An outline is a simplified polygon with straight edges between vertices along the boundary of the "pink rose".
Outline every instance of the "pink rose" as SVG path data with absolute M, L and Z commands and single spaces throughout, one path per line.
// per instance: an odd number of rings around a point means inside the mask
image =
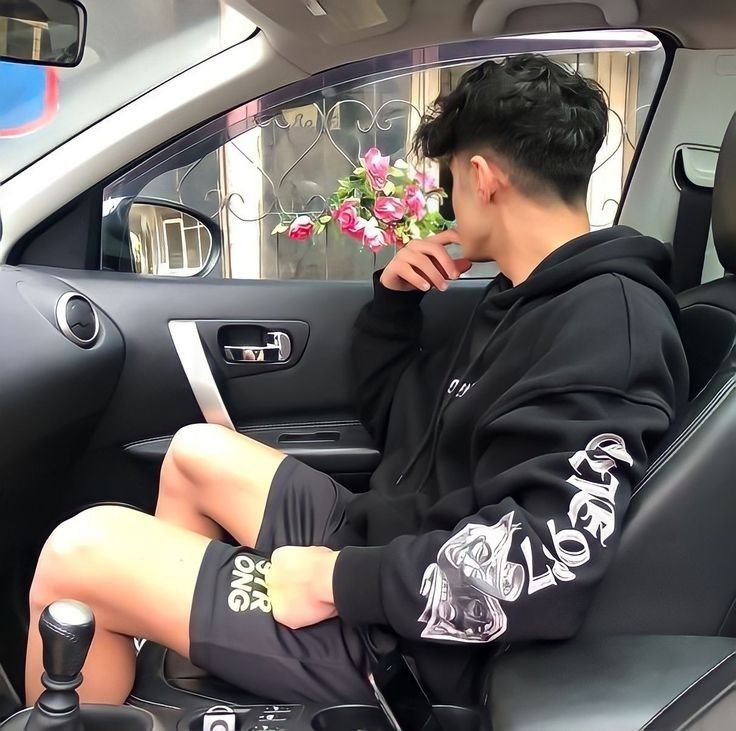
M 367 172 L 370 183 L 374 190 L 382 190 L 386 183 L 390 164 L 390 160 L 389 156 L 382 156 L 380 152 L 377 148 L 373 147 L 366 152 L 362 162 Z
M 332 211 L 332 217 L 337 223 L 343 233 L 353 236 L 359 234 L 363 227 L 358 223 L 361 219 L 358 213 L 357 205 L 358 201 L 353 198 L 348 198 Z
M 386 246 L 386 238 L 383 230 L 373 223 L 368 223 L 363 232 L 363 245 L 371 251 L 371 252 L 376 253 Z
M 405 193 L 403 201 L 411 216 L 419 219 L 423 218 L 426 212 L 426 199 L 421 189 L 416 185 L 407 185 L 405 189 Z
M 385 241 L 387 245 L 396 246 L 398 243 L 398 237 L 394 228 L 388 228 L 384 233 Z
M 376 218 L 385 223 L 391 223 L 399 221 L 403 218 L 406 212 L 406 206 L 399 198 L 386 196 L 379 196 L 376 199 L 373 209 Z
M 366 220 L 360 218 L 357 207 L 358 200 L 352 199 L 346 199 L 338 208 L 333 211 L 332 216 L 337 222 L 341 231 L 346 234 L 358 239 L 362 238 L 362 232 L 365 226 Z
M 304 240 L 309 238 L 312 234 L 314 230 L 314 224 L 310 217 L 306 215 L 299 215 L 290 225 L 287 234 L 289 238 L 297 240 Z

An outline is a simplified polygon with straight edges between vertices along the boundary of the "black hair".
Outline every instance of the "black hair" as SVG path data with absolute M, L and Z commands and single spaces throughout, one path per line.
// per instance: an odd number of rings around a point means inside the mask
M 554 193 L 568 203 L 580 203 L 584 200 L 597 153 L 606 135 L 608 115 L 605 93 L 600 85 L 539 54 L 522 54 L 498 61 L 491 60 L 465 72 L 456 88 L 437 99 L 424 116 L 414 138 L 413 150 L 417 155 L 442 160 L 462 152 L 494 154 L 501 158 L 513 183 L 529 196 Z

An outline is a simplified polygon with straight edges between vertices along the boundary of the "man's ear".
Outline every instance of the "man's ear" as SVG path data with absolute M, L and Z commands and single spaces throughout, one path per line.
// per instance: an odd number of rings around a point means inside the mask
M 480 198 L 482 203 L 489 203 L 500 188 L 508 183 L 507 177 L 499 167 L 492 161 L 481 155 L 473 155 L 470 160 L 476 190 Z

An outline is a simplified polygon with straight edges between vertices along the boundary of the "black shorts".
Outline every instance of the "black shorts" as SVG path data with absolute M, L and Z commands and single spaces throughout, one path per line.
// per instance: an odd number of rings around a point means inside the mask
M 368 666 L 362 643 L 356 631 L 336 618 L 299 630 L 291 630 L 273 620 L 263 582 L 263 561 L 277 548 L 284 545 L 325 545 L 343 522 L 345 504 L 353 495 L 329 476 L 287 456 L 278 467 L 270 489 L 263 522 L 254 551 L 213 540 L 206 550 L 196 583 L 190 620 L 190 658 L 195 665 L 241 688 L 270 700 L 283 702 L 356 703 L 373 702 L 374 698 L 367 681 Z

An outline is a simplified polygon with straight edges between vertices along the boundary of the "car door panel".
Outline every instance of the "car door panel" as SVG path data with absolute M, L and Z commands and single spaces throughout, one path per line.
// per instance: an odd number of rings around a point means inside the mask
M 90 452 L 112 449 L 140 465 L 159 465 L 174 433 L 184 425 L 204 420 L 168 329 L 172 322 L 194 322 L 216 387 L 234 427 L 245 434 L 294 455 L 318 469 L 341 477 L 360 490 L 381 456 L 355 415 L 349 356 L 352 326 L 360 309 L 373 294 L 369 282 L 285 281 L 242 281 L 158 278 L 114 273 L 55 270 L 56 276 L 83 292 L 115 321 L 125 340 L 125 361 L 118 385 L 90 442 Z M 432 347 L 454 334 L 486 286 L 485 279 L 456 282 L 448 294 L 431 293 L 425 300 L 425 318 L 433 326 L 427 330 L 424 347 Z M 256 337 L 259 332 L 281 331 L 291 336 L 293 351 L 286 363 L 228 363 L 223 352 L 222 333 L 233 327 L 238 338 Z
M 380 453 L 358 420 L 348 421 L 283 423 L 278 425 L 264 425 L 238 429 L 240 433 L 293 456 L 316 469 L 330 474 L 350 489 L 359 491 L 367 487 L 367 480 L 380 461 Z M 171 437 L 160 437 L 126 444 L 123 449 L 130 458 L 147 464 L 160 465 L 171 442 Z

